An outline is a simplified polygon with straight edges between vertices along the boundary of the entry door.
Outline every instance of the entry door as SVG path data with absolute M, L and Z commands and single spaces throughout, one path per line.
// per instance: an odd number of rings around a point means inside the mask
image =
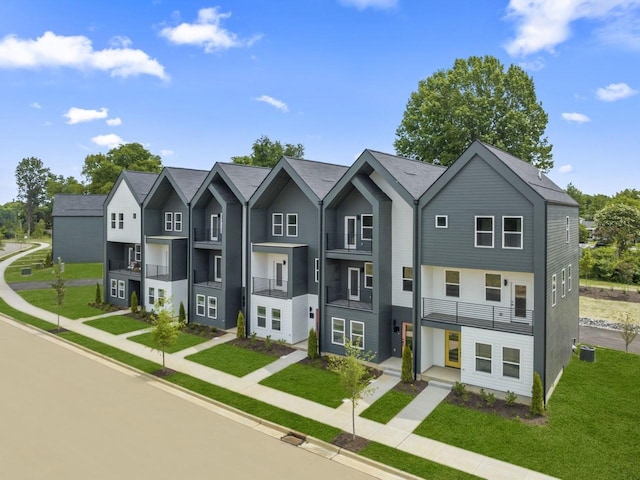
M 286 273 L 284 264 L 281 262 L 275 262 L 275 289 L 286 291 L 285 281 L 286 283 Z
M 456 368 L 460 368 L 461 356 L 461 339 L 460 332 L 447 330 L 445 333 L 445 366 L 450 367 Z
M 348 300 L 360 301 L 360 269 L 349 267 L 348 270 Z
M 526 318 L 527 314 L 527 285 L 514 284 L 513 303 L 514 313 L 515 317 L 520 318 Z
M 356 216 L 345 216 L 345 249 L 355 249 L 356 245 Z

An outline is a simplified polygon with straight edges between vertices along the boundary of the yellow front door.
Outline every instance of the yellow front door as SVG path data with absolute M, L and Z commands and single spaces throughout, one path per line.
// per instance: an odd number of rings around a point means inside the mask
M 460 368 L 461 354 L 461 339 L 460 332 L 456 331 L 448 331 L 448 329 L 445 333 L 445 366 L 450 367 L 456 368 Z

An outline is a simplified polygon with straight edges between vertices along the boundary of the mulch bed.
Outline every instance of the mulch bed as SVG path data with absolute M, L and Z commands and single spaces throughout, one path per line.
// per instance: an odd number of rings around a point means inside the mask
M 264 353 L 278 357 L 284 356 L 294 352 L 295 349 L 284 344 L 273 341 L 272 340 L 268 349 L 265 340 L 259 339 L 244 338 L 240 339 L 237 338 L 227 343 L 229 344 L 254 351 Z
M 157 377 L 162 378 L 169 376 L 175 373 L 177 373 L 176 371 L 168 368 L 164 369 L 160 369 L 153 372 L 151 374 Z
M 586 297 L 598 299 L 634 302 L 640 302 L 640 292 L 637 292 L 640 288 L 636 285 L 629 287 L 627 291 L 601 287 L 585 287 L 581 286 L 579 289 L 579 294 Z
M 92 302 L 88 304 L 88 305 L 92 307 L 103 311 L 109 313 L 120 310 L 125 310 L 128 308 L 119 306 L 106 303 L 102 303 L 98 304 Z
M 217 328 L 199 324 L 189 323 L 183 327 L 181 331 L 191 334 L 209 339 L 225 335 L 227 332 Z M 137 313 L 128 313 L 124 315 L 127 317 L 142 321 L 152 326 L 152 318 L 151 314 L 139 312 Z
M 500 416 L 507 419 L 518 420 L 524 423 L 534 425 L 546 425 L 547 421 L 547 416 L 532 416 L 530 413 L 530 407 L 527 405 L 516 403 L 510 406 L 503 400 L 497 398 L 494 405 L 489 407 L 479 394 L 468 392 L 468 398 L 465 402 L 463 395 L 458 395 L 452 390 L 445 399 L 448 403 Z
M 400 382 L 395 385 L 392 389 L 399 392 L 417 396 L 419 394 L 427 387 L 428 383 L 427 381 L 419 380 L 412 383 L 406 383 Z
M 335 445 L 352 452 L 357 453 L 361 450 L 365 448 L 370 442 L 368 439 L 360 437 L 356 435 L 355 440 L 353 438 L 353 434 L 346 432 L 341 432 L 331 443 Z

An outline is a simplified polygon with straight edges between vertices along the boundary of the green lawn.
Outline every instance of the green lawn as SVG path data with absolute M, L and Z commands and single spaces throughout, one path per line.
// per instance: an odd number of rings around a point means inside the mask
M 413 432 L 425 436 L 560 478 L 635 479 L 640 471 L 640 456 L 637 449 L 640 444 L 640 382 L 637 377 L 640 370 L 640 356 L 617 351 L 598 348 L 596 363 L 581 362 L 575 356 L 566 369 L 549 403 L 547 426 L 534 426 L 443 403 Z
M 31 264 L 22 265 L 15 262 L 5 270 L 5 280 L 9 283 L 22 282 L 53 281 L 52 267 L 48 267 L 39 269 L 32 268 L 32 274 L 24 277 L 21 273 L 21 269 L 25 266 L 31 266 Z M 71 263 L 65 265 L 65 270 L 62 277 L 66 280 L 85 279 L 101 279 L 103 274 L 103 263 Z
M 242 377 L 277 360 L 277 357 L 265 353 L 257 352 L 233 345 L 226 344 L 222 344 L 186 357 L 185 358 L 194 362 L 234 375 L 238 377 Z
M 267 378 L 260 382 L 260 384 L 292 394 L 324 405 L 332 408 L 336 408 L 342 404 L 342 400 L 347 397 L 347 395 L 340 383 L 339 377 L 336 373 L 311 365 L 307 365 L 296 363 Z
M 411 402 L 415 397 L 415 395 L 395 390 L 390 390 L 360 414 L 360 416 L 384 424 L 386 424 Z
M 179 332 L 176 342 L 171 348 L 167 349 L 166 353 L 174 353 L 199 344 L 209 340 L 206 338 L 183 332 Z M 152 348 L 151 333 L 144 333 L 136 336 L 128 337 L 128 339 Z
M 627 289 L 632 290 L 640 289 L 640 285 L 635 285 L 633 284 L 627 285 L 620 283 L 608 281 L 593 279 L 586 279 L 582 277 L 579 281 L 580 286 L 597 287 L 608 288 L 606 289 L 612 288 L 618 290 L 623 290 Z
M 84 322 L 86 324 L 113 334 L 118 335 L 147 328 L 150 328 L 149 324 L 139 320 L 131 318 L 125 315 L 118 315 L 109 317 L 101 318 Z
M 19 291 L 18 294 L 28 302 L 38 307 L 49 311 L 55 313 L 59 311 L 60 315 L 72 319 L 85 318 L 94 316 L 105 313 L 103 311 L 89 306 L 88 303 L 95 301 L 95 286 L 89 285 L 90 286 L 70 287 L 66 287 L 64 301 L 62 307 L 59 310 L 56 303 L 56 292 L 53 288 Z

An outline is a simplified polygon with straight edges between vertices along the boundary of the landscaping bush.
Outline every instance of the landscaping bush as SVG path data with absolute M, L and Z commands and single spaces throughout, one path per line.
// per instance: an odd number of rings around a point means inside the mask
M 238 312 L 237 321 L 237 333 L 236 335 L 238 339 L 242 339 L 246 336 L 245 329 L 245 319 L 243 314 L 241 310 Z
M 138 302 L 137 295 L 135 291 L 133 291 L 131 295 L 130 302 L 130 308 L 132 313 L 136 314 L 138 311 Z
M 540 376 L 538 372 L 534 372 L 534 376 L 532 390 L 532 395 L 530 413 L 533 415 L 543 415 L 544 411 L 543 392 L 543 388 Z
M 308 358 L 315 359 L 319 357 L 318 346 L 318 339 L 317 334 L 315 328 L 311 328 L 309 332 L 308 341 Z
M 102 303 L 102 297 L 100 285 L 99 283 L 96 283 L 95 302 L 96 306 L 100 306 Z
M 511 391 L 507 391 L 506 393 L 505 400 L 505 404 L 508 406 L 514 406 L 516 402 L 517 398 L 517 394 Z
M 178 319 L 180 323 L 185 323 L 186 319 L 186 317 L 185 308 L 183 303 L 181 300 L 179 307 L 179 315 Z
M 414 379 L 413 371 L 412 366 L 412 354 L 410 345 L 404 345 L 402 353 L 402 363 L 401 378 L 402 382 L 407 383 L 412 383 Z

